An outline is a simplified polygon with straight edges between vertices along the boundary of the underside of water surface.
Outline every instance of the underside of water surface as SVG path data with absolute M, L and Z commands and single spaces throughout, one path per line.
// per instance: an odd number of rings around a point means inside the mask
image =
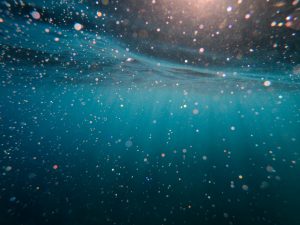
M 162 225 L 251 225 L 300 225 L 300 220 L 300 55 L 300 4 L 298 0 L 290 1 L 173 0 L 131 1 L 16 1 L 0 2 L 0 224 L 7 225 Z

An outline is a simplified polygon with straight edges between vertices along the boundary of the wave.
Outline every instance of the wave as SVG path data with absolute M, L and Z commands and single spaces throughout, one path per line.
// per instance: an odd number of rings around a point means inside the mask
M 31 1 L 31 3 L 20 3 L 8 6 L 4 4 L 1 10 L 6 13 L 1 24 L 0 46 L 0 60 L 2 79 L 8 79 L 17 82 L 28 79 L 47 79 L 56 83 L 68 83 L 101 85 L 118 84 L 131 85 L 135 87 L 140 83 L 147 87 L 164 86 L 203 89 L 221 91 L 225 88 L 230 89 L 246 90 L 253 89 L 266 90 L 263 84 L 265 80 L 271 81 L 273 89 L 299 90 L 299 76 L 295 68 L 298 64 L 278 63 L 265 63 L 261 58 L 272 56 L 272 61 L 280 59 L 280 54 L 275 51 L 262 50 L 254 57 L 242 56 L 238 59 L 232 59 L 225 53 L 207 51 L 199 58 L 199 51 L 189 47 L 179 46 L 163 41 L 156 41 L 142 40 L 135 44 L 130 44 L 135 41 L 119 38 L 112 32 L 108 32 L 113 27 L 105 28 L 103 20 L 95 17 L 95 9 L 85 11 L 85 16 L 73 14 L 69 11 L 83 10 L 84 5 L 80 4 L 68 5 L 69 12 L 64 16 L 60 17 L 65 11 L 64 4 L 42 4 L 38 1 Z M 33 10 L 41 14 L 41 20 L 34 20 L 30 14 Z M 82 31 L 77 31 L 73 26 L 76 22 L 84 24 Z M 149 51 L 148 46 L 152 46 L 153 51 Z M 116 18 L 110 18 L 109 21 L 116 21 Z

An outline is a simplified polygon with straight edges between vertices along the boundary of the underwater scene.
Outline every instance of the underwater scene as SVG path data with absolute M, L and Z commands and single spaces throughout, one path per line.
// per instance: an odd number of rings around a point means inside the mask
M 54 0 L 2 0 L 0 6 L 0 225 L 300 225 L 300 0 Z

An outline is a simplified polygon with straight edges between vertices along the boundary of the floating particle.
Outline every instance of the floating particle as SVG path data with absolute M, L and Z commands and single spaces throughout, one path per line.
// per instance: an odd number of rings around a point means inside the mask
M 165 153 L 161 153 L 161 157 L 163 158 L 167 155 Z
M 83 25 L 79 23 L 75 23 L 74 25 L 74 29 L 78 31 L 82 30 L 83 26 Z
M 108 5 L 109 4 L 109 0 L 101 0 L 102 4 L 104 5 Z
M 183 153 L 187 153 L 187 149 L 183 149 L 182 151 Z
M 260 186 L 261 189 L 265 189 L 269 187 L 269 183 L 265 181 L 263 181 Z
M 97 17 L 102 17 L 102 12 L 98 11 L 97 13 Z
M 245 15 L 245 19 L 250 19 L 251 15 L 251 13 L 250 15 L 249 13 Z
M 292 16 L 287 16 L 286 19 L 286 21 L 288 21 L 292 19 Z
M 199 51 L 199 53 L 204 53 L 205 49 L 204 48 L 200 48 Z
M 243 176 L 241 175 L 238 176 L 239 179 L 243 179 Z
M 282 27 L 284 24 L 285 23 L 282 22 L 278 23 L 278 27 Z
M 193 111 L 192 111 L 194 115 L 198 115 L 199 114 L 199 110 L 197 109 L 193 109 Z
M 202 155 L 202 158 L 205 162 L 208 158 L 208 157 L 204 155 L 203 157 Z
M 275 22 L 274 20 L 271 24 L 271 27 L 275 27 L 277 24 L 276 20 Z
M 55 164 L 51 167 L 55 170 L 56 170 L 60 167 L 56 164 Z
M 224 218 L 228 218 L 229 216 L 229 214 L 227 213 L 225 213 L 223 214 Z
M 57 37 L 55 37 L 54 40 L 55 42 L 59 42 L 61 40 Z
M 242 189 L 245 191 L 248 191 L 249 189 L 248 185 L 242 185 Z
M 125 142 L 125 146 L 128 148 L 132 147 L 133 143 L 131 140 L 129 140 Z
M 49 28 L 45 28 L 45 32 L 48 33 L 50 33 L 50 29 Z
M 276 3 L 275 2 L 274 6 L 279 8 L 284 6 L 287 4 L 285 2 L 281 1 Z
M 267 172 L 272 173 L 276 172 L 276 170 L 271 166 L 269 164 L 266 168 L 266 170 Z
M 33 11 L 30 13 L 32 17 L 33 18 L 37 20 L 39 20 L 41 17 L 40 13 L 37 11 Z
M 263 85 L 266 87 L 272 86 L 271 85 L 271 81 L 267 81 L 269 80 L 265 81 L 264 81 Z
M 292 3 L 293 6 L 297 5 L 299 2 L 299 0 L 294 0 Z
M 5 171 L 8 172 L 12 170 L 12 167 L 11 166 L 7 166 L 6 168 L 5 166 Z
M 232 188 L 236 188 L 235 187 L 234 181 L 231 181 L 230 183 L 230 187 Z
M 227 8 L 227 12 L 231 12 L 232 10 L 232 6 L 228 6 Z
M 296 65 L 293 69 L 293 74 L 296 75 L 300 75 L 300 64 Z
M 12 202 L 16 201 L 16 197 L 14 196 L 12 197 L 10 197 L 9 201 Z
M 162 30 L 159 28 L 157 28 L 156 31 L 159 32 Z
M 34 173 L 29 173 L 28 176 L 29 179 L 34 179 L 37 175 Z
M 133 62 L 135 60 L 132 58 L 127 58 L 126 61 L 129 62 Z
M 3 18 L 0 18 L 0 23 L 3 23 L 4 22 Z
M 294 25 L 293 24 L 291 21 L 287 21 L 289 22 L 286 22 L 285 26 L 289 28 L 290 28 Z
M 233 126 L 231 126 L 230 129 L 231 131 L 235 131 L 237 129 Z

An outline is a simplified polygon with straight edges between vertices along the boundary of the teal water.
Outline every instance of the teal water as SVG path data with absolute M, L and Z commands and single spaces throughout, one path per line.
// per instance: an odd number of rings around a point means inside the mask
M 191 49 L 182 47 L 171 49 L 169 43 L 160 41 L 158 53 L 148 54 L 140 51 L 108 32 L 98 33 L 91 29 L 78 32 L 73 27 L 73 22 L 80 16 L 65 19 L 67 24 L 60 24 L 59 9 L 44 11 L 40 5 L 16 8 L 5 4 L 0 7 L 2 21 L 0 25 L 0 181 L 0 224 L 9 225 L 61 225 L 127 225 L 156 224 L 219 225 L 225 224 L 244 225 L 298 225 L 300 221 L 300 166 L 300 89 L 297 52 L 254 51 L 254 57 L 243 56 L 238 60 L 227 57 L 227 53 L 205 50 L 206 62 L 202 65 L 181 62 L 185 59 L 182 55 L 195 53 Z M 30 15 L 32 9 L 43 11 L 45 20 L 33 21 Z M 292 63 L 285 62 L 290 56 Z M 271 57 L 268 63 L 262 60 Z M 48 22 L 52 15 L 54 22 Z M 115 21 L 112 15 L 108 20 Z M 49 6 L 44 2 L 45 10 Z M 172 57 L 160 57 L 165 54 Z M 56 3 L 62 6 L 66 3 Z M 78 6 L 77 10 L 84 10 Z
M 7 87 L 1 91 L 1 125 L 2 161 L 3 169 L 1 187 L 2 191 L 2 199 L 5 215 L 2 220 L 9 224 L 19 223 L 21 219 L 25 225 L 33 222 L 25 215 L 29 214 L 41 223 L 80 224 L 185 224 L 251 224 L 255 223 L 262 224 L 297 224 L 299 201 L 299 169 L 297 165 L 299 158 L 299 93 L 290 91 L 265 90 L 258 93 L 237 92 L 233 94 L 207 94 L 197 90 L 187 92 L 180 88 L 174 89 L 169 87 L 141 90 L 82 84 L 75 86 L 71 84 L 59 87 L 51 85 L 17 88 Z M 53 169 L 53 165 L 58 165 L 58 169 Z M 11 166 L 12 170 L 8 171 L 7 166 Z

